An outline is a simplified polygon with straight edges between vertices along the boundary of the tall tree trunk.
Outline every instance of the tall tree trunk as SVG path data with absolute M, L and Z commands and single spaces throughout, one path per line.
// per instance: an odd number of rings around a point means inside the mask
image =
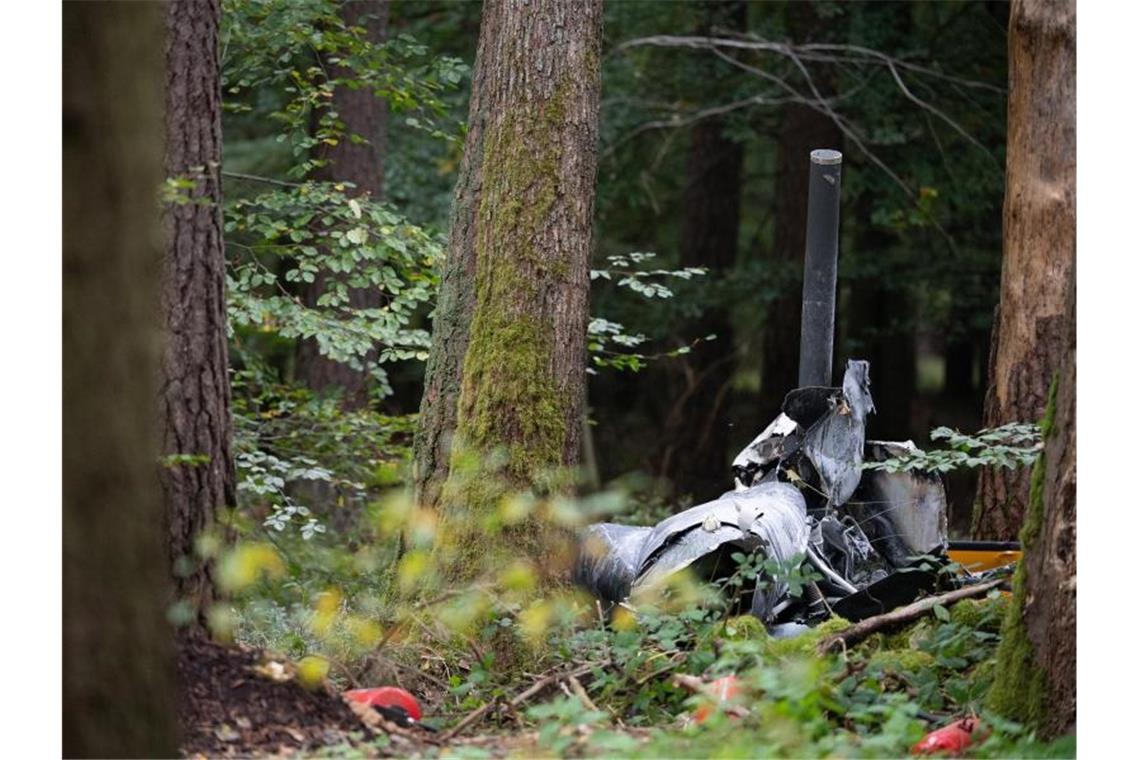
M 443 504 L 445 515 L 478 511 L 492 504 L 497 494 L 460 488 L 454 469 L 449 473 L 450 440 L 480 456 L 499 450 L 506 456 L 502 472 L 508 485 L 521 488 L 538 485 L 549 468 L 578 464 L 585 388 L 585 353 L 600 81 L 601 2 L 491 0 L 484 5 L 464 159 L 456 192 L 448 257 L 437 308 L 432 349 L 416 443 L 416 481 L 421 501 L 435 504 L 450 473 L 452 486 Z
M 332 182 L 351 182 L 355 187 L 352 194 L 369 196 L 374 200 L 380 200 L 383 192 L 383 163 L 386 141 L 387 103 L 366 87 L 357 89 L 341 86 L 334 89 L 332 106 L 344 124 L 345 136 L 333 146 L 321 144 L 317 158 L 328 162 L 313 171 L 313 180 Z M 319 392 L 333 387 L 343 389 L 342 406 L 347 409 L 360 409 L 368 406 L 371 377 L 368 371 L 358 371 L 346 364 L 330 360 L 320 355 L 316 340 L 301 341 L 297 352 L 296 375 L 307 386 Z M 342 5 L 341 15 L 346 25 L 363 27 L 371 44 L 381 44 L 386 37 L 389 9 L 388 0 L 351 0 Z M 349 305 L 355 309 L 380 307 L 381 293 L 376 289 L 351 288 L 349 292 Z M 325 289 L 325 277 L 321 275 L 303 291 L 302 297 L 307 306 L 314 307 Z M 349 75 L 344 69 L 327 62 L 333 77 Z M 349 139 L 348 135 L 358 135 L 368 141 L 362 144 Z M 372 352 L 366 364 L 374 363 L 376 352 Z
M 798 355 L 800 336 L 802 275 L 805 251 L 810 151 L 819 148 L 843 149 L 843 134 L 831 118 L 817 109 L 799 103 L 791 103 L 782 107 L 776 162 L 777 183 L 772 260 L 777 269 L 782 293 L 770 306 L 764 328 L 762 351 L 761 403 L 765 417 L 775 416 L 786 393 L 798 385 Z M 820 26 L 813 3 L 790 3 L 786 9 L 789 33 L 796 42 L 807 42 Z M 830 95 L 831 83 L 822 76 L 815 77 L 822 94 Z
M 687 329 L 689 338 L 715 334 L 718 338 L 667 367 L 671 401 L 661 437 L 664 443 L 659 474 L 671 479 L 676 491 L 704 499 L 722 491 L 728 479 L 728 398 L 737 363 L 731 320 L 726 306 L 713 304 Z M 724 279 L 735 263 L 738 244 L 743 146 L 725 136 L 723 119 L 713 118 L 700 121 L 691 130 L 686 166 L 686 183 L 681 197 L 680 266 L 708 268 L 709 283 Z M 726 27 L 743 32 L 746 26 L 747 5 L 732 0 L 704 5 L 705 23 L 699 33 L 708 35 L 713 27 Z
M 1011 422 L 1041 419 L 1050 381 L 1063 355 L 1066 288 L 1075 268 L 1075 177 L 1076 155 L 1075 10 L 1073 1 L 1024 0 L 1011 9 L 1009 44 L 1010 88 L 1005 206 L 1003 212 L 1003 257 L 1000 308 L 993 333 L 988 387 L 983 422 L 988 428 Z M 975 507 L 973 532 L 978 538 L 1013 539 L 1018 533 L 1029 495 L 1029 474 L 1024 470 L 993 469 L 982 473 Z
M 155 192 L 162 180 L 162 8 L 152 3 L 68 3 L 63 6 L 64 76 L 63 102 L 64 230 L 63 269 L 63 510 L 63 754 L 68 757 L 168 757 L 176 753 L 170 629 L 164 617 L 171 586 L 164 553 L 164 525 L 155 467 L 159 454 L 155 408 L 161 336 L 156 320 L 161 250 Z
M 994 685 L 989 696 L 990 706 L 1052 738 L 1076 729 L 1076 578 L 1076 277 L 1070 283 L 1064 315 L 1065 326 L 1058 360 L 1061 366 L 1050 392 L 1043 429 L 1046 447 L 1034 470 L 1028 508 L 1020 535 L 1025 554 L 1014 577 L 1014 596 L 1004 624 Z
M 662 437 L 667 443 L 660 473 L 672 479 L 676 490 L 703 498 L 723 489 L 728 473 L 726 402 L 736 365 L 732 327 L 727 308 L 713 304 L 690 328 L 694 337 L 715 334 L 718 339 L 686 356 L 680 367 L 671 367 L 673 375 L 681 374 L 681 382 L 674 384 L 673 402 Z M 680 236 L 680 266 L 706 266 L 712 279 L 722 279 L 736 260 L 743 146 L 724 137 L 720 120 L 704 120 L 692 129 L 686 172 L 689 179 L 681 198 L 683 207 Z
M 172 0 L 167 7 L 166 77 L 166 177 L 191 177 L 195 181 L 183 203 L 169 203 L 164 218 L 166 237 L 162 301 L 167 333 L 161 394 L 165 462 L 162 479 L 169 524 L 169 547 L 178 598 L 193 606 L 200 627 L 214 595 L 211 562 L 197 557 L 195 539 L 214 526 L 217 509 L 236 504 L 234 463 L 231 454 L 232 429 L 228 367 L 220 179 L 221 141 L 221 107 L 218 46 L 220 0 Z

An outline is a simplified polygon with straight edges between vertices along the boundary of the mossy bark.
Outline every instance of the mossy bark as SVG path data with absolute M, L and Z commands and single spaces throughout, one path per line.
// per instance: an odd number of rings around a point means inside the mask
M 1011 9 L 1009 42 L 1010 94 L 1008 116 L 1006 191 L 1003 213 L 1003 258 L 1000 304 L 992 338 L 988 388 L 983 419 L 985 427 L 1042 418 L 1050 379 L 1058 369 L 1063 351 L 1066 286 L 1075 272 L 1075 171 L 1076 165 L 1075 0 L 1018 0 Z M 1018 533 L 1029 496 L 1029 475 L 1023 470 L 993 469 L 981 473 L 972 531 L 979 539 L 1012 540 Z
M 485 3 L 475 69 L 468 135 L 452 215 L 452 232 L 436 317 L 415 449 L 417 494 L 422 504 L 440 506 L 446 521 L 454 523 L 488 513 L 507 490 L 551 487 L 549 473 L 578 463 L 585 389 L 586 335 L 600 81 L 601 2 L 566 3 L 553 0 L 525 3 L 510 0 Z M 497 459 L 494 478 L 482 471 L 486 458 Z M 525 541 L 525 531 L 513 531 L 507 542 Z M 456 464 L 474 458 L 480 462 L 472 470 Z
M 994 710 L 1029 725 L 1049 738 L 1074 730 L 1076 721 L 1076 370 L 1075 282 L 1070 284 L 1066 337 L 1061 368 L 1050 390 L 1043 430 L 1046 441 L 1045 449 L 1032 474 L 1029 504 L 1020 536 L 1025 553 L 1015 575 L 1013 599 L 1004 622 L 994 685 L 987 700 Z
M 155 472 L 159 451 L 156 397 L 162 334 L 158 314 L 162 248 L 155 193 L 162 180 L 162 6 L 156 3 L 65 3 L 62 8 L 64 49 L 62 146 L 63 154 L 63 502 L 62 751 L 64 757 L 173 757 L 177 751 L 172 634 L 164 615 L 173 585 L 167 567 L 161 494 Z M 20 621 L 13 609 L 9 625 L 33 625 Z M 11 657 L 30 656 L 13 649 Z M 22 582 L 38 582 L 29 574 Z

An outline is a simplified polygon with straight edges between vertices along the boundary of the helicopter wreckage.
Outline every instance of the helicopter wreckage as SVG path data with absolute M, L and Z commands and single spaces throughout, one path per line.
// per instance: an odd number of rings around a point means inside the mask
M 589 526 L 581 537 L 574 581 L 608 603 L 624 603 L 686 568 L 708 582 L 729 577 L 740 570 L 742 556 L 759 556 L 785 567 L 803 561 L 818 579 L 804 584 L 798 596 L 778 574 L 760 572 L 730 603 L 762 620 L 776 634 L 791 635 L 836 613 L 854 622 L 901 606 L 942 585 L 980 582 L 988 576 L 957 576 L 940 573 L 947 547 L 947 499 L 940 476 L 932 473 L 869 468 L 865 465 L 918 452 L 912 442 L 867 441 L 865 435 L 867 416 L 875 410 L 870 390 L 869 362 L 849 360 L 841 388 L 805 387 L 789 392 L 776 419 L 737 455 L 732 466 L 735 487 L 715 500 L 686 509 L 650 527 L 600 523 Z

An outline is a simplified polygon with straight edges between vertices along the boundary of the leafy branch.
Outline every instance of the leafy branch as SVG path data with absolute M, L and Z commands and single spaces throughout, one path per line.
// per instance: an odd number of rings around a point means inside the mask
M 948 448 L 928 451 L 918 450 L 879 462 L 864 462 L 864 469 L 892 472 L 922 471 L 927 472 L 948 472 L 959 469 L 988 466 L 1012 469 L 1033 465 L 1043 448 L 1041 428 L 1036 424 L 1018 422 L 979 431 L 971 436 L 946 427 L 935 428 L 931 433 L 932 440 L 945 441 Z

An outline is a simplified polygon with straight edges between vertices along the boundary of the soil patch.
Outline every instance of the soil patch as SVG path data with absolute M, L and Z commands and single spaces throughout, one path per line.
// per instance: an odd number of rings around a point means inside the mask
M 181 684 L 180 695 L 181 751 L 184 756 L 241 756 L 274 754 L 287 755 L 333 745 L 356 744 L 368 738 L 368 729 L 339 696 L 324 689 L 307 689 L 289 677 L 286 664 L 268 661 L 256 650 L 227 646 L 198 639 L 188 639 L 180 642 L 177 668 Z

